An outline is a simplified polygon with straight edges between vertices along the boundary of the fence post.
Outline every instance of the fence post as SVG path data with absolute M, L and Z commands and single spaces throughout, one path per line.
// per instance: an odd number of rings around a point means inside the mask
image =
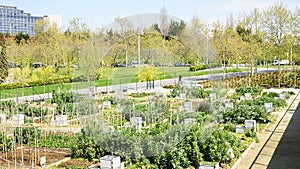
M 18 103 L 18 87 L 16 85 L 16 103 Z

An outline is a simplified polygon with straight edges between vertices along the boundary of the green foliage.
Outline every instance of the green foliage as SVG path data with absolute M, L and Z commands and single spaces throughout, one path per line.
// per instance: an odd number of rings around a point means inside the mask
M 48 108 L 37 107 L 33 107 L 27 104 L 17 104 L 16 107 L 17 108 L 13 111 L 16 113 L 20 113 L 30 117 L 42 117 L 46 115 L 47 115 L 48 111 Z
M 167 97 L 174 98 L 179 96 L 180 94 L 180 88 L 178 87 L 174 87 L 170 93 L 171 94 L 167 95 Z
M 190 66 L 190 71 L 196 71 L 203 70 L 208 68 L 207 65 L 203 64 L 195 66 Z
M 0 101 L 0 112 L 7 115 L 8 119 L 12 114 L 14 111 L 15 113 L 14 109 L 15 111 L 16 103 L 14 101 L 10 100 L 6 101 Z
M 18 143 L 29 144 L 31 142 L 35 141 L 36 138 L 37 140 L 41 138 L 41 130 L 32 126 L 33 125 L 26 125 L 28 126 L 16 127 L 14 131 L 15 142 Z
M 12 148 L 13 143 L 12 139 L 8 137 L 2 132 L 0 134 L 0 152 L 7 152 L 11 150 Z
M 72 148 L 72 157 L 80 158 L 84 158 L 90 160 L 88 161 L 92 161 L 95 158 L 99 158 L 100 155 L 100 157 L 104 154 L 101 154 L 98 150 L 100 150 L 96 148 L 96 144 L 92 141 L 90 137 L 87 135 L 86 134 L 84 130 L 82 130 L 78 137 L 77 141 Z
M 224 162 L 230 160 L 230 154 L 227 153 L 229 148 L 232 148 L 235 156 L 237 159 L 240 155 L 242 150 L 245 148 L 240 139 L 233 134 L 223 130 L 219 129 L 213 132 L 211 136 L 207 139 L 203 145 L 204 152 L 203 153 L 203 157 L 205 161 L 222 162 Z
M 200 102 L 199 104 L 198 102 L 197 109 L 199 112 L 204 112 L 208 114 L 212 114 L 214 111 L 214 105 L 212 103 L 206 102 Z
M 5 81 L 7 76 L 8 76 L 8 61 L 7 57 L 8 58 L 6 54 L 6 41 L 4 35 L 1 35 L 0 38 L 0 83 L 4 82 Z
M 69 76 L 55 76 L 57 77 L 48 78 L 47 80 L 48 82 L 46 83 L 40 79 L 33 79 L 33 81 L 31 80 L 27 80 L 25 84 L 25 82 L 21 83 L 17 82 L 4 84 L 0 84 L 0 90 L 13 89 L 27 87 L 31 87 L 47 85 L 56 84 L 66 83 L 70 83 L 72 80 L 73 79 Z
M 170 22 L 169 32 L 168 35 L 171 36 L 180 36 L 186 25 L 182 19 L 180 22 L 180 23 L 176 21 L 172 20 Z
M 29 117 L 42 117 L 48 114 L 48 108 L 36 107 L 31 106 L 28 104 L 17 104 L 13 101 L 9 100 L 11 101 L 1 101 L 0 104 L 0 112 L 5 113 L 9 119 L 9 116 L 10 118 L 12 114 L 23 114 Z
M 212 94 L 211 90 L 207 90 L 200 88 L 195 88 L 197 89 L 192 89 L 191 92 L 192 97 L 197 98 L 207 98 L 208 97 L 211 92 Z
M 252 96 L 256 96 L 260 94 L 262 91 L 263 90 L 262 87 L 258 86 L 241 86 L 243 87 L 239 87 L 235 89 L 236 92 L 241 94 L 244 95 L 246 93 L 251 93 Z
M 143 92 L 141 93 L 131 93 L 130 95 L 131 97 L 142 98 L 148 96 L 156 94 L 154 93 L 147 93 Z
M 174 147 L 174 148 L 166 153 L 162 154 L 160 158 L 159 165 L 158 163 L 159 168 L 174 168 L 183 169 L 188 168 L 191 164 L 189 160 L 185 151 L 181 148 Z
M 271 120 L 270 114 L 265 111 L 267 110 L 263 107 L 265 106 L 255 105 L 251 106 L 243 104 L 238 104 L 240 105 L 235 105 L 234 107 L 230 109 L 226 109 L 221 112 L 222 116 L 222 118 L 221 122 L 224 123 L 242 124 L 246 120 L 252 119 L 258 121 L 256 122 L 265 123 L 270 122 Z
M 268 92 L 270 93 L 265 92 L 261 95 L 266 96 L 271 98 L 278 97 L 279 97 L 279 94 L 275 92 Z
M 62 135 L 58 134 L 49 134 L 51 135 L 47 135 L 45 139 L 45 137 L 41 137 L 38 141 L 38 145 L 39 147 L 54 148 L 73 148 L 76 143 L 77 145 L 77 136 Z M 33 139 L 32 141 L 31 139 L 30 144 L 31 146 L 35 146 L 36 144 Z
M 190 66 L 190 69 L 189 70 L 193 72 L 196 71 L 208 69 L 213 68 L 220 67 L 223 65 L 220 63 L 212 63 L 210 64 L 202 64 L 194 66 Z
M 58 103 L 56 104 L 67 103 L 73 103 L 75 102 L 75 98 L 76 98 L 74 93 L 72 92 L 65 92 L 57 93 L 54 91 L 53 99 L 52 103 Z
M 69 113 L 74 111 L 74 114 L 79 115 L 88 115 L 98 113 L 99 111 L 98 105 L 96 100 L 95 99 L 91 99 L 85 98 L 87 99 L 81 99 L 76 105 L 72 104 L 72 109 L 73 107 L 72 111 L 70 108 L 68 112 Z M 69 115 L 70 117 L 70 114 Z
M 233 124 L 232 124 L 228 123 L 230 124 L 226 124 L 223 126 L 223 130 L 231 132 L 235 132 L 236 128 L 237 127 Z
M 29 35 L 27 34 L 25 34 L 21 32 L 17 33 L 15 36 L 15 40 L 17 44 L 20 44 L 22 41 L 23 39 L 25 43 L 29 40 Z
M 254 131 L 254 127 L 253 127 L 250 129 L 245 130 L 245 135 L 246 137 L 250 137 L 256 140 L 258 139 L 256 132 Z
M 281 98 L 275 99 L 274 97 L 270 97 L 265 95 L 256 99 L 250 100 L 245 100 L 241 101 L 240 105 L 241 104 L 243 105 L 256 106 L 254 105 L 259 106 L 264 106 L 264 103 L 272 103 L 274 108 L 275 109 L 276 109 L 287 106 L 287 104 L 285 100 L 283 99 L 279 99 Z

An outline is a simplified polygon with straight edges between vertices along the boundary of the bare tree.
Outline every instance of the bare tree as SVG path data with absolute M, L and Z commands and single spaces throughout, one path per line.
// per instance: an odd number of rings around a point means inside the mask
M 169 32 L 169 23 L 167 15 L 167 11 L 165 7 L 166 6 L 163 6 L 160 11 L 160 28 L 161 34 L 164 34 L 162 35 L 167 36 Z

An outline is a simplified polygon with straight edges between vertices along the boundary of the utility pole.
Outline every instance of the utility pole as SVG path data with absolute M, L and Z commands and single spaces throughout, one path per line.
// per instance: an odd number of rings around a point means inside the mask
M 140 18 L 138 15 L 138 81 L 139 85 L 138 83 L 138 89 L 140 89 Z

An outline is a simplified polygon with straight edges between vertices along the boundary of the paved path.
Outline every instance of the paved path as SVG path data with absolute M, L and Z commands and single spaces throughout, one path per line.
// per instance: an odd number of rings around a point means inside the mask
M 79 89 L 73 92 L 84 95 L 89 96 L 96 92 L 98 93 L 103 92 L 109 92 L 114 91 L 118 93 L 125 90 L 144 90 L 148 87 L 147 86 L 146 82 L 142 82 L 138 83 L 135 83 L 123 84 L 100 87 L 96 89 L 92 87 L 84 89 Z M 46 93 L 44 94 L 37 94 L 29 96 L 17 97 L 2 99 L 3 100 L 13 100 L 17 102 L 34 101 L 39 100 L 48 99 L 52 98 L 52 93 Z M 224 74 L 222 72 L 218 74 L 207 75 L 197 76 L 184 77 L 183 76 L 182 81 L 187 81 L 197 83 L 197 82 L 204 81 L 210 79 L 219 79 L 223 78 Z M 154 84 L 155 88 L 164 86 L 165 85 L 173 84 L 178 83 L 178 76 L 177 78 L 161 80 L 156 80 Z M 243 76 L 248 74 L 250 72 L 244 71 L 246 72 L 237 72 L 227 73 L 225 74 L 225 78 L 227 78 L 237 76 Z M 259 68 L 257 73 L 261 73 L 272 72 L 276 70 L 277 69 L 269 69 L 261 68 L 260 70 Z
M 299 169 L 300 167 L 300 103 L 297 108 L 295 112 L 289 112 L 292 117 L 276 149 L 268 166 L 268 168 L 273 169 Z
M 300 103 L 299 105 L 300 98 L 299 94 L 295 101 L 293 103 L 291 98 L 288 103 L 292 105 L 288 109 L 284 109 L 274 113 L 279 118 L 275 123 L 271 124 L 267 127 L 265 131 L 258 133 L 259 141 L 260 142 L 256 143 L 254 148 L 250 150 L 240 163 L 237 168 L 240 169 L 245 169 L 249 168 L 258 169 L 264 169 L 268 168 L 273 169 L 273 168 L 286 169 L 300 168 L 300 110 Z M 281 117 L 283 119 L 280 121 Z

